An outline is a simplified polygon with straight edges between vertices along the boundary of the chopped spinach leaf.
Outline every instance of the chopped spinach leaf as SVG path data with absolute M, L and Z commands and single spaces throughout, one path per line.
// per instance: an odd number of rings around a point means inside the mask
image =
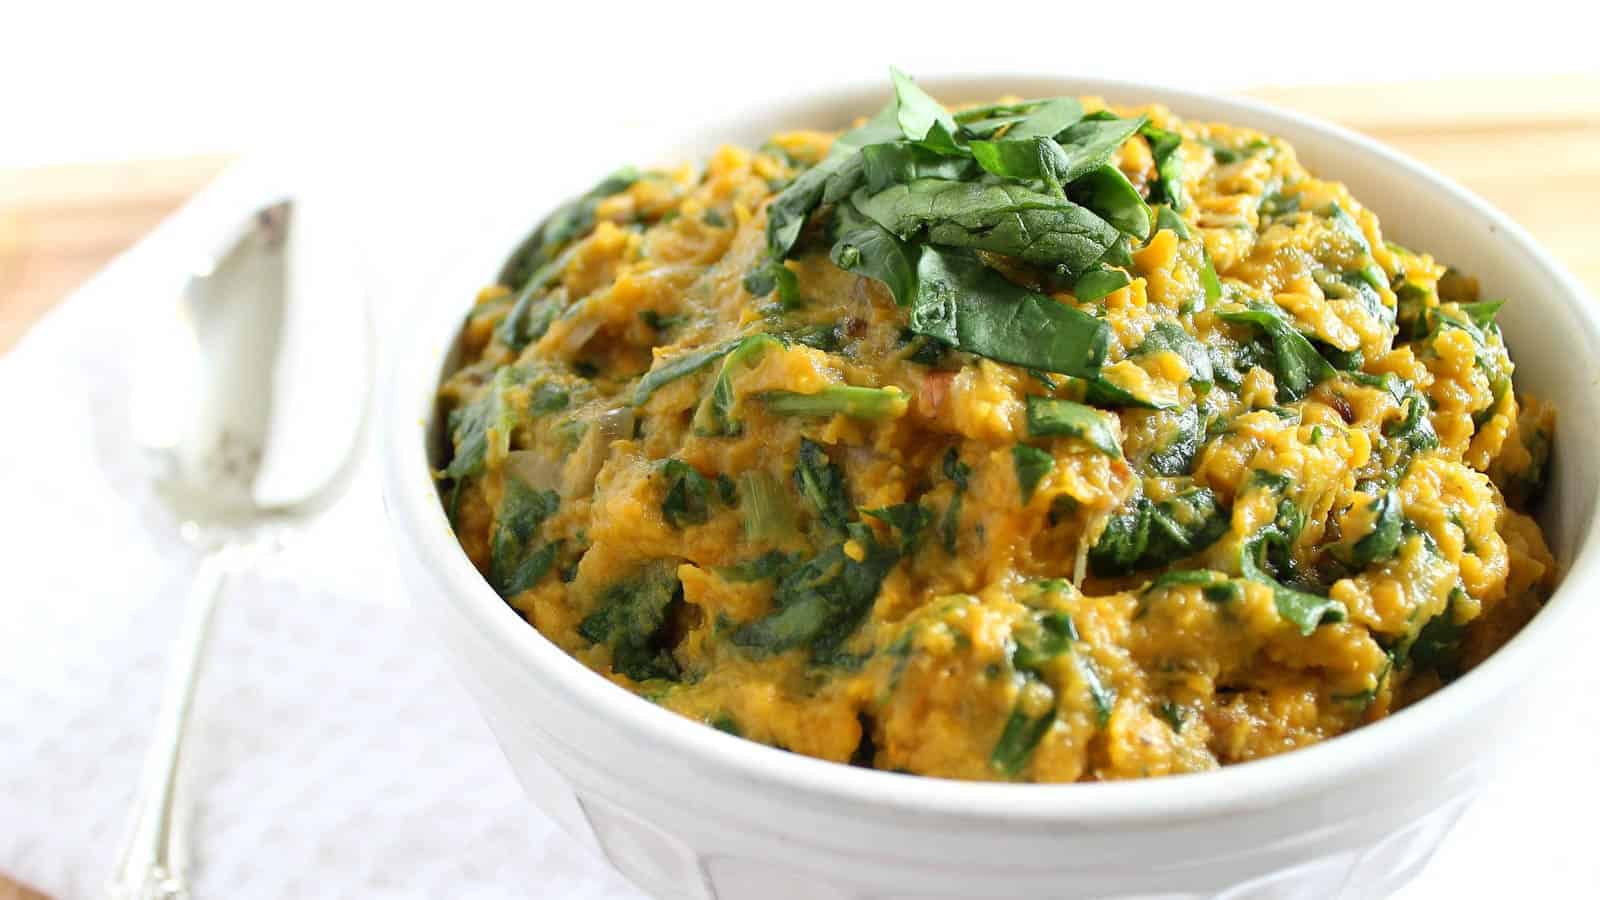
M 732 350 L 727 353 L 710 391 L 697 409 L 692 423 L 694 433 L 700 436 L 737 436 L 743 432 L 743 424 L 732 417 L 737 398 L 734 389 L 734 382 L 739 375 L 750 370 L 768 350 L 781 349 L 781 342 L 767 334 L 757 334 L 740 339 Z
M 1189 474 L 1193 466 L 1195 457 L 1206 438 L 1206 421 L 1197 405 L 1188 405 L 1176 412 L 1166 441 L 1146 458 L 1145 467 L 1154 474 L 1167 477 L 1175 477 Z
M 1147 585 L 1141 595 L 1145 595 L 1179 586 L 1195 586 L 1200 588 L 1203 598 L 1212 603 L 1223 604 L 1239 599 L 1240 587 L 1223 573 L 1202 569 L 1200 570 L 1174 570 L 1163 573 Z
M 1083 117 L 1083 108 L 1079 101 L 1071 97 L 1057 97 L 1038 102 L 1030 106 L 1020 119 L 1006 128 L 1005 137 L 1009 140 L 1022 140 L 1034 137 L 1055 138 Z M 964 123 L 963 128 L 971 128 Z
M 1056 714 L 1054 706 L 1041 716 L 1031 718 L 1019 707 L 1014 707 L 991 754 L 990 763 L 997 772 L 1013 778 L 1021 773 L 1036 747 L 1055 722 Z
M 1072 202 L 1010 183 L 954 182 L 926 178 L 871 194 L 862 189 L 851 196 L 855 208 L 903 240 L 919 239 L 941 246 L 979 249 L 1014 256 L 1036 264 L 1055 266 L 1072 275 L 1092 267 L 1119 237 L 1116 229 L 1092 212 Z
M 666 459 L 659 466 L 667 485 L 661 505 L 662 516 L 674 529 L 680 529 L 688 525 L 699 525 L 708 521 L 713 494 L 713 483 L 692 466 L 677 459 Z
M 738 583 L 755 582 L 777 577 L 792 569 L 799 561 L 798 556 L 779 550 L 773 550 L 745 562 L 719 568 L 716 572 L 725 580 Z
M 509 448 L 510 433 L 515 421 L 515 413 L 506 394 L 519 382 L 518 370 L 508 366 L 497 370 L 493 379 L 480 398 L 451 412 L 447 422 L 454 446 L 454 455 L 442 474 L 446 478 L 458 481 L 474 476 L 482 472 L 491 442 L 495 443 L 502 454 Z
M 1344 560 L 1353 568 L 1359 571 L 1373 564 L 1388 561 L 1398 552 L 1402 537 L 1404 520 L 1401 501 L 1397 490 L 1390 489 L 1372 502 L 1371 509 L 1375 516 L 1372 530 L 1350 544 Z
M 666 359 L 657 359 L 655 364 L 640 380 L 634 392 L 632 403 L 635 407 L 642 406 L 660 388 L 666 384 L 705 368 L 715 361 L 730 353 L 741 344 L 741 339 L 733 339 L 712 346 L 681 353 Z
M 814 509 L 819 519 L 829 528 L 843 530 L 849 521 L 852 505 L 842 471 L 830 460 L 822 447 L 806 438 L 801 438 L 797 463 L 794 472 L 795 487 Z
M 916 548 L 922 533 L 932 521 L 932 512 L 914 501 L 886 507 L 860 510 L 862 514 L 882 521 L 893 527 L 900 535 L 900 554 L 909 555 Z
M 514 290 L 521 290 L 539 269 L 549 263 L 564 245 L 594 225 L 594 212 L 601 201 L 628 188 L 639 179 L 640 173 L 632 167 L 626 167 L 608 176 L 583 195 L 560 206 L 538 225 L 505 262 L 497 277 L 497 282 Z
M 1125 234 L 1140 240 L 1146 240 L 1151 234 L 1152 214 L 1142 197 L 1123 173 L 1114 166 L 1104 165 L 1087 173 L 1072 183 L 1067 196 L 1093 212 Z
M 601 594 L 594 610 L 579 624 L 578 633 L 590 642 L 607 644 L 612 650 L 614 670 L 637 681 L 655 679 L 677 680 L 681 671 L 664 640 L 671 607 L 681 602 L 681 588 L 672 565 L 661 563 L 650 567 L 635 577 L 612 585 Z
M 1121 457 L 1121 448 L 1116 432 L 1104 414 L 1093 407 L 1070 401 L 1040 397 L 1029 395 L 1026 402 L 1026 415 L 1029 434 L 1034 437 L 1058 436 L 1079 438 L 1108 456 Z
M 1182 216 L 1169 205 L 1163 204 L 1156 207 L 1156 224 L 1158 230 L 1169 230 L 1174 232 L 1180 240 L 1187 240 L 1191 239 L 1191 234 Z
M 890 72 L 895 92 L 896 119 L 902 133 L 907 139 L 936 152 L 952 154 L 961 152 L 958 127 L 952 115 L 940 104 L 915 84 L 909 76 L 891 66 Z
M 742 286 L 754 297 L 765 297 L 776 289 L 780 308 L 786 310 L 797 309 L 804 303 L 799 291 L 798 277 L 795 272 L 778 259 L 769 257 L 759 266 L 748 273 L 742 281 Z
M 534 541 L 544 521 L 555 513 L 559 505 L 559 495 L 554 491 L 534 489 L 514 475 L 504 479 L 504 491 L 495 519 L 495 528 L 491 542 L 489 582 L 502 597 L 512 597 L 536 585 L 551 569 L 558 547 L 556 543 L 538 544 Z
M 1223 310 L 1217 316 L 1227 322 L 1251 325 L 1261 330 L 1269 342 L 1272 350 L 1271 369 L 1276 379 L 1278 400 L 1285 403 L 1299 400 L 1318 384 L 1334 376 L 1335 370 L 1317 351 L 1310 341 L 1297 331 L 1283 312 L 1275 306 L 1263 304 L 1239 310 Z
M 833 545 L 780 579 L 773 597 L 773 612 L 741 627 L 731 637 L 733 643 L 759 654 L 776 654 L 809 645 L 812 663 L 826 665 L 844 662 L 843 646 L 870 611 L 882 581 L 899 558 L 896 552 L 877 543 L 868 527 L 856 522 L 849 527 L 848 540 L 855 543 L 863 558 L 858 561 L 846 552 L 844 542 Z
M 956 555 L 959 523 L 964 494 L 968 488 L 968 482 L 971 471 L 970 466 L 960 460 L 958 452 L 953 446 L 945 454 L 942 464 L 943 475 L 954 483 L 954 491 L 941 520 L 941 535 L 944 548 L 950 555 Z
M 872 420 L 890 419 L 903 415 L 907 407 L 907 395 L 898 389 L 886 388 L 872 388 L 843 385 L 832 385 L 817 392 L 808 394 L 785 391 L 766 392 L 760 396 L 769 411 L 777 415 L 792 416 L 823 416 L 842 415 L 853 418 Z
M 1018 629 L 1014 636 L 1016 647 L 1012 655 L 1013 666 L 1020 671 L 1038 673 L 1045 663 L 1070 651 L 1072 644 L 1080 639 L 1076 626 L 1069 614 L 1063 611 L 1033 612 L 1028 621 L 1028 627 Z
M 769 473 L 759 470 L 748 470 L 740 474 L 738 496 L 743 519 L 745 537 L 750 540 L 781 541 L 794 532 L 794 512 L 789 495 L 780 482 Z
M 1102 299 L 1110 294 L 1131 284 L 1131 278 L 1127 273 L 1119 269 L 1103 267 L 1087 271 L 1078 277 L 1072 288 L 1073 295 L 1082 303 L 1091 303 Z
M 869 193 L 877 193 L 894 184 L 904 184 L 922 178 L 933 178 L 955 181 L 964 180 L 975 174 L 976 165 L 970 157 L 941 155 L 907 140 L 862 147 L 861 154 L 866 188 Z
M 1143 356 L 1161 352 L 1172 352 L 1179 355 L 1190 372 L 1189 382 L 1197 387 L 1213 384 L 1214 376 L 1212 361 L 1206 347 L 1196 338 L 1175 321 L 1157 322 L 1133 353 L 1134 356 Z
M 1122 512 L 1111 517 L 1088 556 L 1090 570 L 1098 576 L 1110 577 L 1167 565 L 1195 554 L 1209 546 L 1228 531 L 1229 515 L 1210 488 L 1196 487 L 1159 502 L 1140 496 Z
M 911 311 L 909 328 L 914 332 L 936 338 L 955 348 L 1002 362 L 1080 377 L 1096 377 L 1105 358 L 1110 331 L 1105 322 L 1046 296 L 1016 285 L 971 256 L 924 246 L 918 266 L 920 289 Z
M 1043 449 L 1020 444 L 1012 448 L 1014 467 L 1023 504 L 1027 504 L 1039 482 L 1054 469 L 1055 461 L 1053 455 Z
M 1182 211 L 1186 204 L 1182 181 L 1182 161 L 1180 149 L 1183 141 L 1182 136 L 1144 122 L 1139 130 L 1149 143 L 1157 172 L 1157 179 L 1151 186 L 1152 202 L 1165 203 L 1177 211 Z

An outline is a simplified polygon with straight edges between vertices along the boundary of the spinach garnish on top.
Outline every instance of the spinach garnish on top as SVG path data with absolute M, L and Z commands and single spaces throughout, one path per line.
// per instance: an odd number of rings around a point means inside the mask
M 952 114 L 898 70 L 892 70 L 895 98 L 865 124 L 840 136 L 827 156 L 793 180 L 768 206 L 768 260 L 756 268 L 759 273 L 800 251 L 803 233 L 826 235 L 834 264 L 885 284 L 898 304 L 910 307 L 910 330 L 965 352 L 1044 371 L 1095 379 L 1105 360 L 1107 330 L 1104 321 L 1018 283 L 989 265 L 988 253 L 1036 267 L 1053 284 L 1064 283 L 1095 300 L 1127 284 L 1128 238 L 1148 238 L 1155 221 L 1146 200 L 1110 161 L 1123 143 L 1141 132 L 1159 144 L 1170 133 L 1151 130 L 1145 117 L 1123 119 L 1104 111 L 1086 115 L 1075 98 L 1051 98 Z M 805 229 L 814 216 L 823 220 L 816 233 Z

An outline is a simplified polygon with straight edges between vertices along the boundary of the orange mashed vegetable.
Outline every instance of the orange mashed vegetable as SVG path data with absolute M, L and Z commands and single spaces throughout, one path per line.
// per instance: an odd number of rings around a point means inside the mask
M 814 202 L 791 246 L 775 256 L 769 218 L 775 197 L 839 150 L 832 132 L 781 133 L 760 149 L 723 146 L 702 167 L 622 174 L 559 211 L 477 299 L 461 335 L 462 364 L 441 386 L 453 447 L 440 484 L 464 551 L 531 626 L 602 675 L 678 713 L 756 741 L 829 760 L 947 778 L 1049 781 L 1115 779 L 1204 770 L 1302 747 L 1384 717 L 1436 690 L 1508 641 L 1549 596 L 1557 568 L 1528 507 L 1537 497 L 1554 427 L 1551 407 L 1511 389 L 1512 361 L 1473 280 L 1384 239 L 1378 220 L 1339 184 L 1312 176 L 1285 142 L 1248 129 L 1183 121 L 1159 106 L 1108 112 L 1145 121 L 1105 159 L 1139 195 L 1132 227 L 1085 281 L 991 248 L 977 229 L 954 236 L 959 250 L 939 250 L 934 229 L 897 236 L 911 252 L 959 254 L 1033 297 L 1083 313 L 1104 351 L 1091 374 L 1008 362 L 980 337 L 941 341 L 879 277 L 845 267 L 828 220 L 848 198 Z M 967 128 L 981 113 L 956 114 L 962 145 L 1002 141 L 1017 122 Z M 997 182 L 952 150 L 967 183 Z M 1088 123 L 1113 121 L 1099 100 L 1083 98 Z M 1055 192 L 1102 210 L 1077 181 Z

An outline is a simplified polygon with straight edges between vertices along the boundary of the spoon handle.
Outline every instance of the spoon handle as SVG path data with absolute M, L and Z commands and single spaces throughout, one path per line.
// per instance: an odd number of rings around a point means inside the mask
M 169 665 L 161 703 L 138 789 L 129 834 L 107 894 L 114 900 L 179 900 L 188 896 L 186 869 L 187 847 L 176 800 L 183 741 L 216 602 L 234 565 L 234 550 L 225 546 L 209 552 L 200 563 L 187 594 L 182 621 Z

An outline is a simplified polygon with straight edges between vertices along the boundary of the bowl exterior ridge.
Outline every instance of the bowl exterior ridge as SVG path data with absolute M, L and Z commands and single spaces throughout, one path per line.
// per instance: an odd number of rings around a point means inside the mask
M 1289 140 L 1311 170 L 1348 183 L 1397 237 L 1474 268 L 1492 293 L 1511 297 L 1501 316 L 1523 382 L 1559 403 L 1554 478 L 1544 521 L 1566 572 L 1552 604 L 1493 658 L 1433 698 L 1380 722 L 1308 749 L 1211 773 L 1119 783 L 1046 786 L 972 784 L 848 768 L 745 742 L 675 716 L 594 675 L 523 622 L 484 582 L 455 543 L 432 483 L 428 453 L 433 394 L 467 301 L 519 235 L 510 223 L 466 247 L 422 305 L 416 343 L 395 359 L 382 446 L 386 500 L 402 574 L 423 621 L 478 704 L 528 795 L 542 810 L 654 896 L 684 899 L 1050 897 L 1160 900 L 1386 896 L 1415 875 L 1527 726 L 1527 707 L 1516 695 L 1544 660 L 1572 646 L 1600 560 L 1595 523 L 1600 460 L 1572 450 L 1561 436 L 1600 432 L 1600 325 L 1584 291 L 1515 224 L 1469 193 L 1415 163 L 1348 132 L 1258 104 L 1130 83 L 1033 75 L 925 80 L 941 100 L 981 100 L 997 95 L 1099 94 L 1115 102 L 1163 102 L 1183 116 L 1252 126 Z M 784 125 L 836 125 L 881 103 L 881 89 L 845 88 L 699 130 L 660 160 L 697 157 L 720 141 L 753 141 Z M 544 187 L 543 206 L 561 199 L 560 185 Z

